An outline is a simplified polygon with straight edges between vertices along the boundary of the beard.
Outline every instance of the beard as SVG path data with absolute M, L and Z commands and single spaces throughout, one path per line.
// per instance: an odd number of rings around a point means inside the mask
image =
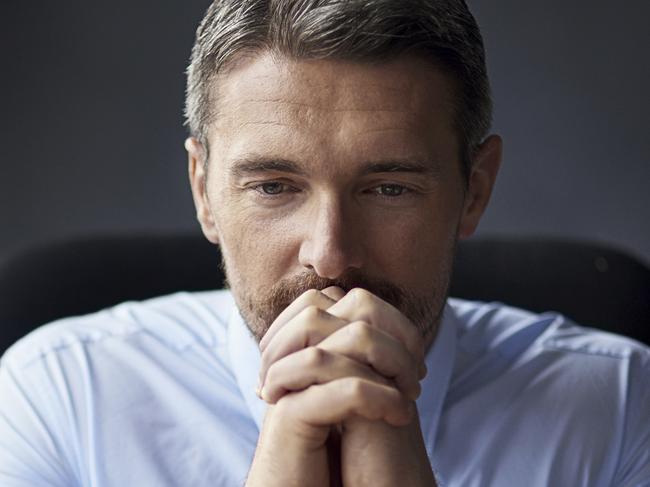
M 336 279 L 329 279 L 318 276 L 315 272 L 308 270 L 296 275 L 282 279 L 270 288 L 263 290 L 252 291 L 253 288 L 237 280 L 235 287 L 231 281 L 229 269 L 224 258 L 222 264 L 226 277 L 226 287 L 230 288 L 240 312 L 250 331 L 258 343 L 266 333 L 279 314 L 301 295 L 308 290 L 313 289 L 322 290 L 331 286 L 336 286 L 347 292 L 354 288 L 363 288 L 396 308 L 409 319 L 425 339 L 436 333 L 447 297 L 451 272 L 451 264 L 443 266 L 437 277 L 433 276 L 427 294 L 417 294 L 383 279 L 371 277 L 358 270 L 352 270 Z

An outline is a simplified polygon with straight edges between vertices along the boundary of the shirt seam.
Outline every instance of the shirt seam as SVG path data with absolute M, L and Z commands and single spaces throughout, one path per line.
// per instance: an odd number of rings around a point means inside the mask
M 630 360 L 633 351 L 623 351 L 619 353 L 615 352 L 610 352 L 602 350 L 587 350 L 583 348 L 575 349 L 562 345 L 550 343 L 542 343 L 542 348 L 552 351 L 560 351 L 570 353 L 576 353 L 584 355 L 605 357 L 616 360 Z
M 109 338 L 128 338 L 134 335 L 147 331 L 141 327 L 124 333 L 106 333 L 99 337 L 77 337 L 71 342 L 47 347 L 46 349 L 35 352 L 23 360 L 19 357 L 15 357 L 13 353 L 9 353 L 6 359 L 22 369 L 25 369 L 31 366 L 36 362 L 45 358 L 51 354 L 66 350 L 78 345 L 86 346 L 90 344 L 98 344 Z

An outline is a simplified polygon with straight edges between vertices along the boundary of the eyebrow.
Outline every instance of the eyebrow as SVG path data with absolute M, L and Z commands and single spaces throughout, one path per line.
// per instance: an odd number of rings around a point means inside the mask
M 365 165 L 362 171 L 362 175 L 366 175 L 380 173 L 410 173 L 437 176 L 439 172 L 439 164 L 432 162 L 427 163 L 417 160 L 387 160 L 389 161 L 370 162 Z
M 235 178 L 240 178 L 248 175 L 266 172 L 280 172 L 304 176 L 308 174 L 300 165 L 293 161 L 280 158 L 270 158 L 263 156 L 247 156 L 234 161 L 229 170 L 230 174 Z M 441 168 L 437 162 L 426 162 L 414 159 L 406 159 L 402 160 L 386 160 L 373 162 L 371 161 L 367 162 L 362 165 L 361 176 L 383 173 L 407 173 L 429 175 L 433 177 L 438 177 Z
M 269 158 L 261 156 L 248 156 L 234 161 L 231 166 L 229 171 L 232 176 L 236 178 L 240 178 L 247 175 L 264 172 L 281 172 L 294 174 L 303 176 L 307 174 L 299 165 L 292 161 L 280 158 Z

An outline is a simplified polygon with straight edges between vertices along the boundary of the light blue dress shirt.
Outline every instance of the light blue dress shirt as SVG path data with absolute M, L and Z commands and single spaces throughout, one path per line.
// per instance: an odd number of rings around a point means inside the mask
M 173 486 L 239 486 L 245 482 L 266 408 L 254 393 L 261 357 L 227 290 L 197 293 L 179 293 L 138 303 L 130 302 L 83 317 L 67 318 L 41 328 L 14 345 L 3 357 L 0 369 L 0 487 L 66 486 L 120 487 Z M 431 462 L 442 486 L 564 487 L 650 486 L 650 350 L 634 341 L 578 327 L 556 314 L 537 315 L 496 304 L 485 304 L 449 299 L 436 342 L 427 353 L 428 376 L 422 381 L 422 395 L 417 401 L 423 435 Z

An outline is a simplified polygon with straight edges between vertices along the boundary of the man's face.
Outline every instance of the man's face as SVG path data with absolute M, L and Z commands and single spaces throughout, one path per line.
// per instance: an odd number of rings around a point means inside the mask
M 221 246 L 228 281 L 242 315 L 259 340 L 280 311 L 306 289 L 338 285 L 346 289 L 362 286 L 398 307 L 423 331 L 433 329 L 444 304 L 456 239 L 472 232 L 478 221 L 468 209 L 458 141 L 453 125 L 453 84 L 442 72 L 420 58 L 408 57 L 375 65 L 327 60 L 295 61 L 263 53 L 243 63 L 218 81 L 217 117 L 209 130 L 209 166 L 206 185 L 196 141 L 189 141 L 191 181 L 199 220 L 208 239 Z

